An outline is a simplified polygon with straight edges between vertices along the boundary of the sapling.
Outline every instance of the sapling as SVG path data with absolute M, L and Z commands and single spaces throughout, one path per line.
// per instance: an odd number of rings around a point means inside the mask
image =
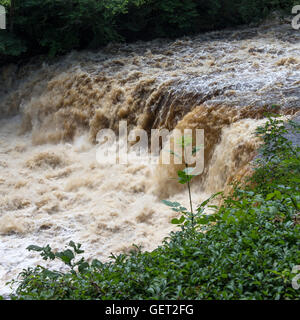
M 200 204 L 194 213 L 193 209 L 191 189 L 191 180 L 196 176 L 195 172 L 195 168 L 189 167 L 186 161 L 187 157 L 186 151 L 187 147 L 192 147 L 192 137 L 188 136 L 183 136 L 176 142 L 180 147 L 184 149 L 184 161 L 185 169 L 177 172 L 178 177 L 177 181 L 181 184 L 187 184 L 188 194 L 189 195 L 190 211 L 189 211 L 178 202 L 172 202 L 167 200 L 163 200 L 163 203 L 172 208 L 173 211 L 183 214 L 180 219 L 172 219 L 171 224 L 182 225 L 182 228 L 186 227 L 190 227 L 194 230 L 197 225 L 207 225 L 217 220 L 216 215 L 211 215 L 207 216 L 204 212 L 205 208 L 210 201 L 222 193 L 217 193 L 213 195 L 208 199 Z M 204 146 L 200 145 L 192 148 L 192 155 L 196 155 L 197 153 Z M 179 158 L 181 156 L 174 152 L 175 151 L 170 151 L 171 154 Z M 209 207 L 214 208 L 214 205 Z

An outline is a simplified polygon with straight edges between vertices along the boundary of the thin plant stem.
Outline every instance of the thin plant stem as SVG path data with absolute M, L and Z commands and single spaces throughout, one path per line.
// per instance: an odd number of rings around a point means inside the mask
M 188 181 L 187 183 L 189 195 L 190 204 L 191 210 L 192 216 L 193 214 L 193 209 L 192 202 L 191 191 L 190 182 Z M 186 163 L 186 168 L 188 168 L 188 166 Z
M 187 184 L 189 196 L 190 205 L 191 211 L 192 227 L 194 227 L 194 218 L 193 207 L 192 203 L 191 190 L 190 181 L 188 181 Z M 184 146 L 184 154 L 186 160 L 186 155 L 185 144 Z M 185 167 L 188 168 L 188 165 L 185 161 Z

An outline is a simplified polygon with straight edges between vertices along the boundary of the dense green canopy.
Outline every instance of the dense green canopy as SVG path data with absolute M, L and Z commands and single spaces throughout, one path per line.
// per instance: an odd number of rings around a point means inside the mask
M 53 56 L 65 53 L 73 49 L 97 48 L 111 41 L 133 41 L 139 39 L 146 40 L 158 37 L 176 37 L 202 31 L 212 30 L 259 20 L 274 10 L 282 10 L 290 13 L 297 0 L 156 0 L 18 0 L 0 0 L 0 5 L 4 5 L 7 9 L 7 15 L 8 25 L 6 30 L 0 30 L 0 63 L 7 61 L 14 60 L 19 57 L 26 57 L 38 54 L 46 54 Z

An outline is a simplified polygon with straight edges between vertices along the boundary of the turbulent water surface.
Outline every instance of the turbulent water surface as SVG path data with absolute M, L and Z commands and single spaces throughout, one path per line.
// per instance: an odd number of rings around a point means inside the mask
M 152 128 L 205 129 L 205 171 L 192 185 L 194 206 L 217 191 L 223 190 L 232 179 L 243 176 L 260 143 L 253 135 L 256 127 L 264 122 L 263 115 L 275 103 L 279 111 L 287 117 L 293 117 L 300 108 L 300 34 L 288 24 L 276 22 L 253 28 L 246 28 L 235 31 L 214 32 L 174 41 L 158 40 L 146 43 L 111 45 L 97 52 L 75 52 L 50 64 L 35 62 L 20 66 L 10 65 L 0 69 L 0 237 L 0 294 L 8 294 L 9 288 L 4 285 L 26 267 L 42 263 L 42 258 L 25 250 L 29 244 L 48 245 L 60 250 L 71 240 L 82 243 L 86 256 L 106 260 L 111 254 L 129 251 L 133 244 L 141 245 L 144 250 L 153 250 L 174 228 L 169 221 L 177 215 L 161 203 L 161 199 L 172 199 L 188 205 L 188 194 L 171 179 L 176 173 L 176 166 L 150 165 L 132 157 L 127 165 L 99 164 L 96 159 L 96 135 L 100 129 L 110 128 L 117 132 L 120 120 L 126 120 L 130 129 L 141 128 L 149 132 Z

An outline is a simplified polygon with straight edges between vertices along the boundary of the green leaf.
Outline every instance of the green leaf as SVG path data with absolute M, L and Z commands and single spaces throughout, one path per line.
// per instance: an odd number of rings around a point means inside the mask
M 171 223 L 177 225 L 181 224 L 185 221 L 185 217 L 183 215 L 180 219 L 176 219 L 176 218 L 171 220 Z
M 180 139 L 178 139 L 176 143 L 178 144 L 176 145 L 179 145 L 183 147 L 188 146 L 190 146 L 192 143 L 192 137 L 190 136 L 185 136 L 181 137 Z
M 35 245 L 31 245 L 26 248 L 28 251 L 34 251 L 39 252 L 43 251 L 43 249 L 45 248 L 41 247 Z
M 174 208 L 180 207 L 181 206 L 180 203 L 176 202 L 172 202 L 167 200 L 162 200 L 163 203 L 168 206 Z
M 76 247 L 76 244 L 72 241 L 70 241 L 69 244 L 69 246 L 73 248 L 75 253 L 79 254 L 84 253 L 84 250 L 80 250 L 81 245 L 79 242 Z
M 268 201 L 274 198 L 275 194 L 273 193 L 271 193 L 267 195 L 266 200 Z
M 89 264 L 86 262 L 81 263 L 78 267 L 78 271 L 81 273 L 87 272 L 85 271 L 89 268 Z
M 66 250 L 62 252 L 59 252 L 55 253 L 55 256 L 59 258 L 61 260 L 66 264 L 70 266 L 71 264 L 72 259 L 74 259 L 74 255 L 72 251 L 69 249 Z

